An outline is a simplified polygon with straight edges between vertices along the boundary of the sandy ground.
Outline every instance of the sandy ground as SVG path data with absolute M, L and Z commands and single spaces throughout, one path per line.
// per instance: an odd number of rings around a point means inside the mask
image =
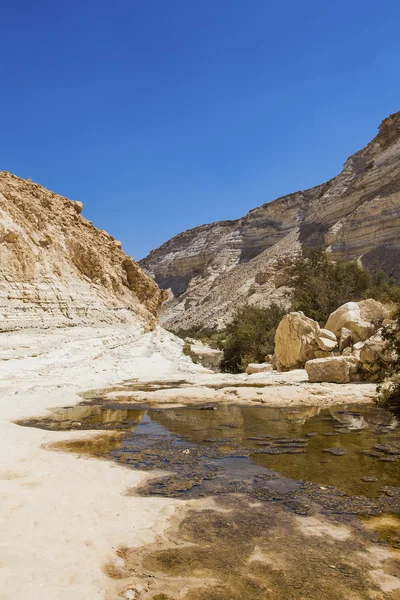
M 0 454 L 0 600 L 90 600 L 103 597 L 109 581 L 101 568 L 115 556 L 115 548 L 121 546 L 132 547 L 149 544 L 168 527 L 169 520 L 180 501 L 163 498 L 126 497 L 124 493 L 148 476 L 108 462 L 48 451 L 43 446 L 51 442 L 91 434 L 50 432 L 20 427 L 12 422 L 16 419 L 44 414 L 49 407 L 72 406 L 81 399 L 77 394 L 88 389 L 107 387 L 127 379 L 146 381 L 163 379 L 189 381 L 182 389 L 153 392 L 156 402 L 225 401 L 256 402 L 262 404 L 310 404 L 369 401 L 375 388 L 370 385 L 353 385 L 341 386 L 304 383 L 304 370 L 282 375 L 277 374 L 228 376 L 207 373 L 182 355 L 180 342 L 163 330 L 143 335 L 139 329 L 132 326 L 124 329 L 106 328 L 75 328 L 44 332 L 0 333 L 0 437 L 2 450 Z M 241 383 L 266 383 L 266 389 L 234 387 Z M 232 383 L 233 388 L 213 389 L 208 386 Z

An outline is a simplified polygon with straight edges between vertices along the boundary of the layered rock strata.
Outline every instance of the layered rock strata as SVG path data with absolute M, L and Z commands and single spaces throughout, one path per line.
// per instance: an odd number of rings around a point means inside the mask
M 66 326 L 80 323 L 107 324 L 122 322 L 141 322 L 150 327 L 155 324 L 164 295 L 155 282 L 143 273 L 141 269 L 121 248 L 121 244 L 106 232 L 95 228 L 93 224 L 81 215 L 82 204 L 56 194 L 35 183 L 21 179 L 7 172 L 0 172 L 0 331 L 26 327 Z
M 323 185 L 288 195 L 254 209 L 241 219 L 205 225 L 183 232 L 149 254 L 140 264 L 170 296 L 161 317 L 164 325 L 171 328 L 188 328 L 194 326 L 222 326 L 228 322 L 237 306 L 246 302 L 266 306 L 275 301 L 288 303 L 288 282 L 283 270 L 300 249 L 302 244 L 323 246 L 336 259 L 357 259 L 367 268 L 379 267 L 400 282 L 400 112 L 385 119 L 380 126 L 378 135 L 362 150 L 350 157 L 339 175 Z

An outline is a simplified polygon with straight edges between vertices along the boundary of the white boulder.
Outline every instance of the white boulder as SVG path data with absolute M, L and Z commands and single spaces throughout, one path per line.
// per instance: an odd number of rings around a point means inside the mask
M 246 369 L 246 373 L 249 374 L 268 372 L 272 372 L 273 368 L 271 363 L 249 363 Z
M 359 379 L 358 373 L 359 361 L 356 357 L 350 356 L 332 356 L 332 357 L 310 360 L 304 365 L 310 382 L 348 383 Z
M 325 328 L 332 332 L 338 337 L 340 337 L 342 329 L 345 328 L 351 331 L 353 343 L 365 340 L 373 335 L 376 328 L 375 323 L 380 322 L 391 316 L 391 311 L 381 303 L 372 299 L 368 299 L 358 302 L 348 302 L 340 307 L 330 315 L 326 324 Z

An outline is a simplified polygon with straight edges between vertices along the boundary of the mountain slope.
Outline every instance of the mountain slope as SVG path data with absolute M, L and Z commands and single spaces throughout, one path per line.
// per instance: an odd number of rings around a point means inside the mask
M 290 194 L 252 210 L 241 219 L 203 225 L 179 234 L 152 252 L 139 263 L 163 289 L 170 290 L 170 297 L 163 310 L 161 320 L 165 326 L 175 328 L 181 327 L 222 325 L 229 320 L 236 306 L 244 302 L 266 305 L 275 300 L 284 300 L 287 290 L 281 268 L 300 250 L 302 244 L 321 245 L 331 252 L 334 259 L 359 259 L 366 268 L 377 265 L 400 281 L 400 112 L 385 119 L 380 126 L 378 135 L 363 149 L 349 158 L 338 176 L 326 183 L 307 190 Z
M 82 323 L 95 323 L 140 322 L 151 327 L 155 324 L 164 294 L 152 280 L 144 274 L 138 265 L 122 251 L 121 244 L 104 231 L 96 229 L 91 222 L 81 216 L 82 205 L 49 191 L 37 184 L 19 178 L 7 172 L 0 172 L 0 331 L 31 326 L 61 326 Z

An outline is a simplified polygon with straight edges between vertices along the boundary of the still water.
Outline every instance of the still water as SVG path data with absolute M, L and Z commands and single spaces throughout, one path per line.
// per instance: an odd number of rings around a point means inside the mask
M 108 430 L 122 432 L 117 438 L 109 438 L 104 450 L 94 450 L 92 442 L 68 442 L 64 449 L 100 454 L 138 469 L 161 469 L 174 474 L 152 487 L 151 493 L 198 496 L 218 492 L 222 487 L 226 492 L 231 480 L 230 491 L 242 491 L 259 478 L 279 475 L 296 482 L 309 482 L 323 486 L 332 486 L 350 495 L 376 497 L 387 486 L 400 487 L 400 423 L 393 414 L 373 405 L 354 407 L 343 406 L 322 410 L 317 407 L 276 408 L 227 405 L 157 409 L 137 407 L 117 403 L 112 405 L 89 404 L 68 408 L 54 409 L 49 417 L 21 422 L 19 424 L 57 430 Z

